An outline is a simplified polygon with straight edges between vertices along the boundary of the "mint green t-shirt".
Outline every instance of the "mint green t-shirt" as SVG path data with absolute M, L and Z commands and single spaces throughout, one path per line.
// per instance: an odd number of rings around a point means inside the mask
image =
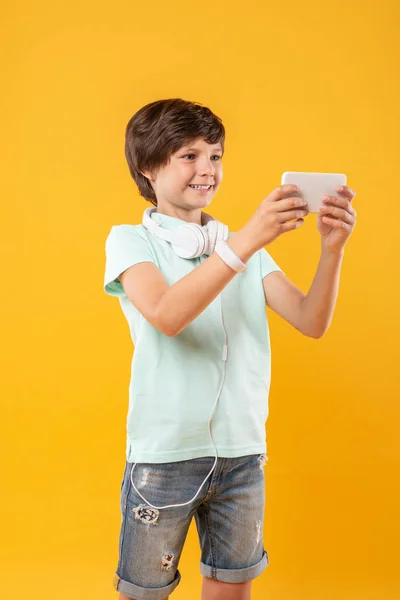
M 223 358 L 224 334 L 220 306 L 221 299 L 228 346 L 225 381 L 210 426 L 219 457 L 235 457 L 266 452 L 265 424 L 268 416 L 268 400 L 271 374 L 270 339 L 262 279 L 272 272 L 281 270 L 264 248 L 257 252 L 247 261 L 248 271 L 236 274 L 213 302 L 177 336 L 166 336 L 149 323 L 133 305 L 116 279 L 127 268 L 140 262 L 152 262 L 160 269 L 170 286 L 189 273 L 209 257 L 205 256 L 193 259 L 179 258 L 168 242 L 155 237 L 141 225 L 122 224 L 113 226 L 106 240 L 106 261 L 104 289 L 107 294 L 118 297 L 122 311 L 127 319 L 134 347 L 131 369 L 127 423 L 126 457 L 129 462 L 163 463 L 216 455 L 209 433 L 208 423 L 223 378 L 224 366 Z M 152 218 L 166 229 L 174 229 L 185 221 L 159 213 L 153 213 Z

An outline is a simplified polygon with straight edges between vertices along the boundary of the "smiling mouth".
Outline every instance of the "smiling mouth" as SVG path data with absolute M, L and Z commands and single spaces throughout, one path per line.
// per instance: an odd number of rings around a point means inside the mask
M 212 185 L 204 186 L 198 186 L 191 184 L 188 186 L 191 187 L 193 189 L 205 191 L 209 190 L 213 187 Z

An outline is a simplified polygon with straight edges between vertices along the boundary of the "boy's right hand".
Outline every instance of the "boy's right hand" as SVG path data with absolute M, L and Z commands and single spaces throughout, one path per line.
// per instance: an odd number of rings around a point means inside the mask
M 304 218 L 309 212 L 307 208 L 306 203 L 302 198 L 291 196 L 291 195 L 299 192 L 297 186 L 290 184 L 286 184 L 280 186 L 272 191 L 261 203 L 251 218 L 242 229 L 243 233 L 245 232 L 254 245 L 255 251 L 259 250 L 277 238 L 283 233 L 294 230 L 304 222 Z

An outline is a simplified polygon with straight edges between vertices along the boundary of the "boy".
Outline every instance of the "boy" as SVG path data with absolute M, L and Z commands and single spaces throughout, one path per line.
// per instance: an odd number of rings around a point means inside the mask
M 307 337 L 320 338 L 329 326 L 335 305 L 344 247 L 354 227 L 356 214 L 350 203 L 355 194 L 347 187 L 338 189 L 339 196 L 325 198 L 317 223 L 322 242 L 321 260 L 307 296 L 288 280 L 263 247 L 302 224 L 307 211 L 303 201 L 290 195 L 298 190 L 292 184 L 276 188 L 263 200 L 250 220 L 234 235 L 202 210 L 207 207 L 221 184 L 225 133 L 221 120 L 204 106 L 178 99 L 156 101 L 140 109 L 128 123 L 126 131 L 126 156 L 130 172 L 142 196 L 154 206 L 146 210 L 141 225 L 113 225 L 106 242 L 105 292 L 119 297 L 120 305 L 128 321 L 135 349 L 130 382 L 125 471 L 121 491 L 122 521 L 119 544 L 119 564 L 113 582 L 122 599 L 166 600 L 180 581 L 178 564 L 191 519 L 195 518 L 201 546 L 202 600 L 249 600 L 252 580 L 263 572 L 269 561 L 263 543 L 265 436 L 270 378 L 270 351 L 266 304 Z

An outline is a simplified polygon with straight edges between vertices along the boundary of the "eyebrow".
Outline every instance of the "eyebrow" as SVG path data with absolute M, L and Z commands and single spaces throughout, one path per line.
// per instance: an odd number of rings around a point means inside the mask
M 196 151 L 196 152 L 200 150 L 197 148 L 183 148 L 183 151 L 189 152 L 190 151 Z M 216 147 L 215 150 L 216 151 L 224 152 L 223 151 L 221 147 Z

